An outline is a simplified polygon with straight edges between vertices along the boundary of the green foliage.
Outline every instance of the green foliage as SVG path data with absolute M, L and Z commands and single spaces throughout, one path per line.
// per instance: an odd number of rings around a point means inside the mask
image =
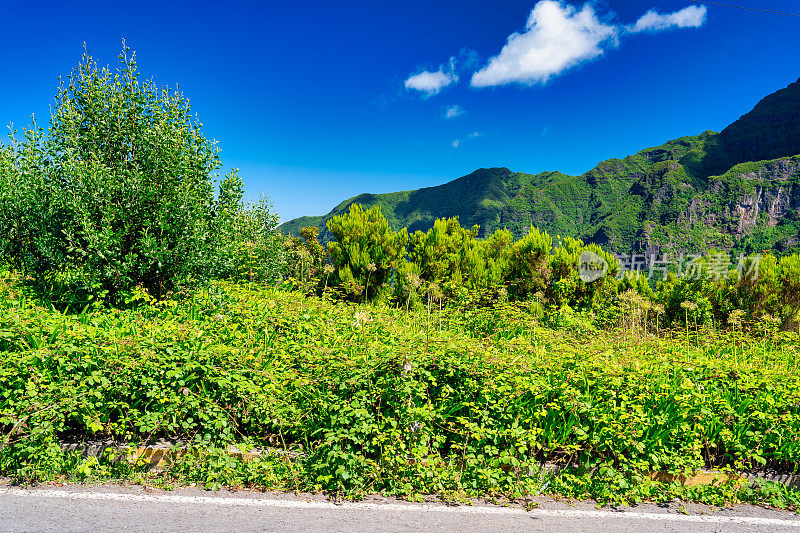
M 217 209 L 213 225 L 218 246 L 216 253 L 217 263 L 214 270 L 214 278 L 264 282 L 274 282 L 280 279 L 286 267 L 286 251 L 282 237 L 275 230 L 278 225 L 278 216 L 268 199 L 262 196 L 256 204 L 246 205 L 243 200 L 243 183 L 236 172 L 231 172 L 221 184 Z
M 660 284 L 656 299 L 665 307 L 665 325 L 682 324 L 691 323 L 695 325 L 709 324 L 713 319 L 713 304 L 709 298 L 714 286 L 704 277 L 691 277 L 683 276 L 679 277 L 673 274 L 668 280 Z
M 796 329 L 800 323 L 800 254 L 795 254 L 790 256 L 786 256 L 781 259 L 779 263 L 779 287 L 777 292 L 781 307 L 779 316 L 785 329 Z
M 550 269 L 552 245 L 552 240 L 547 232 L 540 232 L 537 228 L 531 227 L 528 235 L 513 244 L 511 250 L 507 280 L 513 296 L 523 300 L 537 293 L 544 293 L 549 286 L 550 280 Z
M 728 275 L 715 281 L 706 280 L 680 281 L 674 279 L 659 293 L 666 293 L 672 290 L 670 286 L 691 286 L 694 294 L 688 299 L 699 303 L 704 310 L 701 316 L 695 316 L 702 322 L 708 322 L 711 312 L 717 321 L 760 329 L 759 323 L 768 322 L 773 323 L 784 330 L 797 330 L 799 325 L 800 299 L 800 255 L 796 254 L 778 259 L 771 254 L 743 257 L 736 269 L 730 271 Z
M 203 136 L 200 124 L 182 93 L 157 87 L 152 81 L 141 81 L 134 57 L 124 51 L 114 69 L 100 68 L 88 54 L 59 87 L 47 132 L 35 124 L 0 150 L 0 254 L 56 297 L 84 299 L 109 295 L 116 300 L 139 284 L 158 297 L 208 278 L 217 268 L 229 274 L 233 267 L 230 247 L 242 244 L 224 240 L 234 231 L 243 235 L 271 229 L 275 221 L 261 206 L 250 210 L 249 221 L 232 221 L 239 229 L 220 229 L 220 221 L 237 217 L 231 211 L 242 191 L 231 184 L 238 179 L 230 176 L 217 204 L 214 197 L 214 184 L 220 164 L 217 145 Z
M 353 204 L 348 214 L 335 217 L 328 222 L 327 227 L 337 241 L 329 243 L 328 250 L 331 260 L 336 269 L 336 283 L 349 297 L 356 297 L 363 294 L 366 299 L 375 295 L 388 285 L 399 262 L 405 258 L 408 235 L 406 229 L 396 232 L 391 230 L 379 207 L 374 207 L 365 211 L 359 204 Z
M 464 291 L 477 292 L 497 286 L 501 282 L 505 268 L 503 256 L 508 254 L 502 247 L 508 245 L 508 235 L 497 234 L 486 244 L 476 239 L 479 229 L 476 225 L 469 229 L 461 227 L 457 218 L 436 220 L 432 229 L 424 233 L 419 231 L 410 236 L 409 249 L 409 261 L 415 265 L 422 279 L 427 282 L 440 284 L 448 296 L 464 296 Z
M 352 496 L 374 491 L 410 497 L 435 493 L 448 498 L 483 495 L 522 496 L 541 492 L 618 501 L 680 497 L 727 502 L 740 498 L 796 506 L 796 494 L 766 485 L 746 490 L 729 486 L 699 491 L 649 479 L 651 470 L 679 475 L 700 467 L 797 466 L 800 448 L 794 437 L 800 429 L 798 361 L 800 350 L 797 333 L 787 334 L 780 344 L 710 331 L 689 346 L 690 363 L 681 337 L 626 339 L 615 332 L 579 329 L 583 315 L 574 314 L 565 329 L 532 328 L 528 306 L 500 305 L 492 309 L 447 309 L 441 329 L 427 327 L 428 313 L 385 306 L 353 306 L 255 284 L 219 283 L 189 299 L 145 303 L 127 310 L 89 309 L 77 316 L 44 309 L 7 271 L 0 282 L 0 321 L 11 325 L 0 336 L 0 471 L 21 480 L 137 478 L 137 471 L 114 470 L 108 460 L 85 460 L 60 452 L 58 441 L 104 439 L 137 443 L 163 438 L 184 441 L 196 447 L 163 476 L 215 488 L 223 485 L 337 492 Z M 232 442 L 262 449 L 261 458 L 248 462 L 225 453 Z M 547 475 L 539 471 L 541 461 L 552 461 L 564 469 Z
M 615 286 L 613 278 L 618 272 L 617 259 L 596 245 L 569 238 L 553 250 L 551 236 L 532 227 L 527 236 L 515 243 L 509 230 L 498 230 L 486 240 L 478 240 L 479 227 L 463 228 L 456 218 L 437 220 L 428 232 L 416 232 L 408 238 L 406 232 L 393 233 L 377 207 L 365 212 L 359 204 L 352 204 L 350 213 L 330 220 L 329 227 L 337 240 L 327 244 L 331 259 L 337 268 L 337 282 L 351 298 L 363 291 L 362 278 L 366 282 L 370 277 L 369 263 L 378 271 L 372 279 L 380 285 L 392 281 L 394 301 L 409 307 L 412 301 L 432 299 L 439 301 L 444 298 L 452 302 L 492 303 L 498 298 L 516 300 L 537 299 L 558 309 L 566 305 L 582 309 L 593 309 L 601 295 L 609 295 Z M 578 263 L 583 252 L 591 252 L 608 265 L 606 276 L 591 282 L 581 280 L 578 273 Z M 409 249 L 407 260 L 403 247 L 407 241 Z
M 613 280 L 619 271 L 619 267 L 615 257 L 594 243 L 586 245 L 580 240 L 567 238 L 555 248 L 550 262 L 551 282 L 547 291 L 547 298 L 558 307 L 566 306 L 584 309 L 592 309 L 604 292 L 613 289 Z M 577 268 L 583 252 L 590 252 L 603 260 L 607 266 L 606 276 L 588 283 L 581 280 Z
M 318 229 L 313 226 L 301 228 L 299 237 L 287 237 L 285 242 L 288 261 L 286 268 L 286 274 L 288 278 L 285 283 L 290 287 L 300 290 L 314 292 L 321 289 L 323 293 L 327 291 L 329 282 L 334 270 L 330 264 L 324 264 L 327 256 L 327 249 L 318 241 Z
M 64 236 L 70 216 L 62 198 L 65 192 L 58 181 L 41 171 L 48 156 L 44 142 L 45 132 L 34 123 L 32 127 L 24 131 L 22 141 L 12 135 L 9 145 L 0 145 L 0 251 L 3 260 L 28 273 L 42 273 L 47 272 L 64 263 L 67 252 Z
M 741 257 L 738 263 L 727 254 L 713 251 L 704 256 L 691 256 L 676 263 L 666 279 L 652 281 L 645 271 L 622 271 L 616 258 L 598 245 L 571 238 L 559 239 L 555 248 L 549 234 L 532 227 L 527 236 L 515 242 L 509 230 L 499 230 L 484 240 L 477 238 L 479 228 L 463 228 L 456 219 L 439 219 L 428 232 L 417 232 L 410 237 L 408 259 L 394 246 L 390 261 L 384 260 L 379 283 L 392 285 L 391 296 L 397 305 L 408 309 L 414 304 L 476 305 L 485 306 L 510 301 L 535 303 L 534 313 L 554 325 L 573 324 L 580 329 L 622 327 L 638 336 L 667 327 L 718 325 L 764 330 L 762 322 L 774 323 L 784 330 L 796 330 L 800 322 L 800 255 L 786 256 L 779 260 L 772 255 Z M 367 222 L 368 212 L 355 203 L 352 214 L 334 219 L 332 226 L 338 241 L 328 244 L 331 255 L 339 269 L 336 281 L 348 297 L 353 298 L 364 290 L 358 276 L 366 283 L 370 278 L 369 262 L 378 252 L 365 252 L 368 248 L 395 235 L 405 243 L 405 233 L 391 233 L 385 220 L 374 207 L 372 222 Z M 588 259 L 591 264 L 603 271 L 594 279 L 582 279 L 578 265 Z M 320 266 L 313 268 L 318 273 L 323 269 L 321 248 L 314 233 L 312 238 Z M 319 274 L 313 282 L 318 287 L 321 282 Z M 342 253 L 342 249 L 352 250 L 348 256 Z M 731 320 L 731 313 L 743 314 Z M 343 248 L 340 239 L 350 244 Z M 354 263 L 344 257 L 356 257 Z

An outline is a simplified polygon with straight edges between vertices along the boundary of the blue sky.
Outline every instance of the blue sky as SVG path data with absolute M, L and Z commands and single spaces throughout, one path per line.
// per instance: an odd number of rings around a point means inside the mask
M 762 97 L 800 78 L 800 18 L 696 4 L 688 0 L 607 0 L 588 3 L 551 0 L 356 2 L 189 2 L 83 3 L 0 0 L 0 123 L 22 126 L 35 114 L 42 122 L 47 118 L 59 75 L 66 75 L 79 61 L 83 41 L 102 64 L 114 62 L 123 37 L 136 52 L 141 71 L 161 84 L 180 85 L 204 124 L 206 135 L 219 140 L 225 167 L 239 167 L 249 196 L 269 195 L 283 219 L 327 212 L 340 201 L 362 192 L 385 192 L 437 185 L 482 167 L 503 166 L 528 173 L 555 169 L 578 175 L 608 157 L 620 157 L 676 137 L 721 129 L 751 108 Z M 730 0 L 721 2 L 800 14 L 798 0 Z

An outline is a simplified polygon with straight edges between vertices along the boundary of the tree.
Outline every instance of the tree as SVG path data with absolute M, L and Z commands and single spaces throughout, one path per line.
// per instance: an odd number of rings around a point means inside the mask
M 409 253 L 410 261 L 416 265 L 424 282 L 440 284 L 447 296 L 452 296 L 464 290 L 477 291 L 487 288 L 488 284 L 486 269 L 485 249 L 482 242 L 476 239 L 480 227 L 465 228 L 460 225 L 458 217 L 446 219 L 442 218 L 436 220 L 432 228 L 426 232 L 417 231 L 410 236 Z
M 546 292 L 547 299 L 559 307 L 566 306 L 582 309 L 593 309 L 601 294 L 612 289 L 619 266 L 614 256 L 607 252 L 594 243 L 584 244 L 582 240 L 567 237 L 554 249 L 549 266 L 549 276 L 550 282 Z M 589 252 L 607 265 L 607 270 L 604 275 L 593 281 L 587 283 L 580 279 L 578 268 L 582 252 Z
M 544 292 L 549 285 L 552 239 L 547 232 L 540 232 L 536 227 L 531 227 L 528 234 L 513 244 L 509 264 L 508 281 L 513 296 L 521 299 L 529 297 L 538 292 Z
M 208 278 L 219 261 L 218 251 L 224 234 L 215 225 L 219 212 L 241 200 L 241 190 L 230 190 L 215 201 L 215 183 L 221 163 L 216 143 L 203 137 L 202 126 L 182 93 L 140 79 L 134 55 L 125 46 L 114 69 L 99 66 L 87 52 L 77 67 L 59 87 L 47 132 L 34 125 L 24 131 L 21 141 L 12 134 L 11 143 L 0 150 L 0 216 L 2 220 L 0 254 L 42 284 L 63 285 L 71 292 L 115 297 L 140 284 L 157 297 Z
M 366 298 L 377 293 L 383 285 L 389 282 L 399 262 L 405 260 L 408 235 L 406 228 L 398 232 L 391 231 L 387 219 L 382 215 L 379 205 L 365 211 L 359 204 L 353 204 L 347 214 L 334 217 L 327 224 L 329 230 L 336 240 L 328 244 L 328 252 L 336 271 L 336 283 L 353 298 L 364 293 Z
M 241 280 L 252 282 L 274 282 L 280 279 L 286 264 L 286 252 L 281 235 L 276 230 L 279 220 L 268 198 L 263 196 L 255 203 L 245 203 L 243 199 L 244 185 L 237 172 L 232 171 L 220 185 L 219 197 L 212 226 L 217 243 L 216 260 L 213 271 L 214 277 L 219 278 Z

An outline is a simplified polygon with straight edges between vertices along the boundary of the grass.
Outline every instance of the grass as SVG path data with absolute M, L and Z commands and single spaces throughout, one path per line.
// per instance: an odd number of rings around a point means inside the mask
M 699 468 L 737 469 L 766 466 L 795 472 L 800 456 L 800 353 L 796 333 L 754 338 L 706 330 L 690 336 L 688 350 L 685 332 L 655 336 L 594 329 L 589 318 L 573 314 L 560 318 L 561 327 L 538 326 L 526 306 L 499 305 L 491 310 L 458 309 L 405 311 L 375 303 L 369 306 L 334 303 L 270 287 L 220 283 L 200 293 L 159 303 L 139 303 L 124 311 L 90 307 L 77 314 L 62 314 L 36 299 L 8 273 L 0 285 L 0 473 L 21 481 L 121 479 L 154 482 L 332 492 L 352 497 L 375 491 L 412 498 L 431 493 L 442 497 L 499 496 L 520 498 L 539 493 L 619 502 L 680 497 L 718 504 L 742 499 L 795 508 L 797 492 L 768 484 L 755 489 L 734 484 L 693 488 L 650 480 L 650 472 L 687 473 Z M 57 442 L 98 439 L 138 443 L 166 439 L 196 448 L 165 473 L 146 473 L 142 467 L 62 453 Z M 281 451 L 250 462 L 228 456 L 223 450 L 230 444 Z M 558 473 L 541 472 L 544 461 L 562 466 Z

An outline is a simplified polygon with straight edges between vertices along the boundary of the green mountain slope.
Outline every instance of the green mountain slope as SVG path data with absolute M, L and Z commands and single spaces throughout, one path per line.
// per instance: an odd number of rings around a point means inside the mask
M 363 194 L 342 202 L 325 216 L 300 218 L 284 223 L 279 229 L 292 235 L 305 226 L 319 226 L 323 240 L 331 238 L 325 224 L 332 217 L 346 212 L 354 202 L 367 207 L 379 205 L 393 228 L 408 227 L 409 231 L 428 230 L 436 218 L 457 216 L 464 226 L 480 225 L 480 237 L 506 227 L 519 237 L 532 225 L 556 235 L 573 236 L 601 244 L 616 252 L 680 253 L 706 250 L 710 247 L 748 251 L 771 249 L 785 253 L 800 245 L 800 101 L 800 80 L 762 100 L 755 108 L 719 133 L 708 131 L 700 135 L 680 138 L 621 159 L 606 160 L 579 177 L 551 171 L 533 175 L 502 168 L 481 169 L 440 186 L 385 194 Z

